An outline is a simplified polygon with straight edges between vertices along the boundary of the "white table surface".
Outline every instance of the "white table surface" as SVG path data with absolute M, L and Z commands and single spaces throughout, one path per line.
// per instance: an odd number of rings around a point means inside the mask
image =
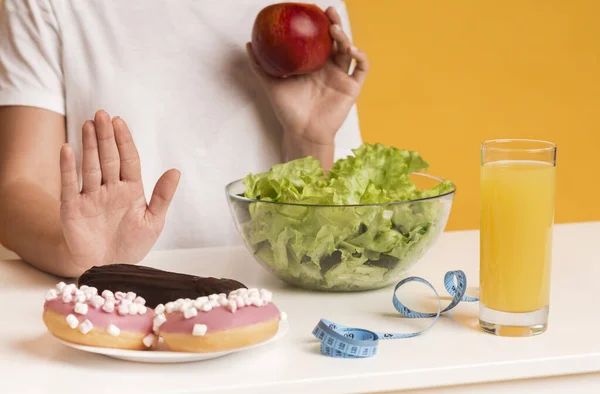
M 340 294 L 308 292 L 288 287 L 262 269 L 242 247 L 152 252 L 142 264 L 192 274 L 235 278 L 252 287 L 265 287 L 274 290 L 276 304 L 289 315 L 291 330 L 282 340 L 266 347 L 206 362 L 172 365 L 137 364 L 85 353 L 65 347 L 47 333 L 41 319 L 43 294 L 59 280 L 34 269 L 18 260 L 0 260 L 0 393 L 161 393 L 341 393 L 352 393 L 420 389 L 418 393 L 438 393 L 439 387 L 474 383 L 457 389 L 446 387 L 443 392 L 479 393 L 484 391 L 498 393 L 521 388 L 518 392 L 545 383 L 548 392 L 571 380 L 564 388 L 573 388 L 573 381 L 584 382 L 585 392 L 599 392 L 600 342 L 598 338 L 599 316 L 594 310 L 599 287 L 600 269 L 600 222 L 556 226 L 549 328 L 545 334 L 532 338 L 501 338 L 480 332 L 477 328 L 477 304 L 461 304 L 445 317 L 427 334 L 418 338 L 381 342 L 378 356 L 366 359 L 335 359 L 320 355 L 311 331 L 320 318 L 325 317 L 343 324 L 383 331 L 410 331 L 426 325 L 426 321 L 399 318 L 391 304 L 391 288 L 371 292 Z M 443 293 L 442 276 L 449 269 L 463 269 L 474 286 L 478 282 L 478 232 L 446 232 L 412 273 L 428 279 Z M 412 283 L 399 293 L 411 308 L 433 308 L 434 301 L 424 288 Z M 546 377 L 515 383 L 499 381 Z

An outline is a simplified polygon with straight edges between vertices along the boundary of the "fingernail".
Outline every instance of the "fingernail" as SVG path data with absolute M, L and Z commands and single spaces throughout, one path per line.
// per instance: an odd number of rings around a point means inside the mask
M 358 53 L 359 51 L 359 49 L 355 46 L 351 46 L 351 51 L 354 52 Z
M 102 120 L 102 118 L 106 119 L 106 118 L 110 119 L 110 116 L 107 111 L 103 110 L 98 110 L 97 112 L 97 116 L 101 118 Z
M 340 25 L 336 24 L 332 25 L 335 27 L 333 28 L 339 31 L 343 30 L 342 29 Z
M 114 120 L 115 124 L 116 125 L 120 127 L 125 129 L 127 126 L 125 120 L 124 121 L 121 117 L 117 116 Z

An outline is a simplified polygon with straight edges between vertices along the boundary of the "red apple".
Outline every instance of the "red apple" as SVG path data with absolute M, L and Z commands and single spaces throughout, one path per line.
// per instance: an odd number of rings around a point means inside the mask
M 255 20 L 252 33 L 252 48 L 259 64 L 266 73 L 276 77 L 282 77 L 310 73 L 318 70 L 325 65 L 331 54 L 333 42 L 329 32 L 331 23 L 327 15 L 317 5 L 298 3 L 280 3 L 268 6 L 260 11 Z

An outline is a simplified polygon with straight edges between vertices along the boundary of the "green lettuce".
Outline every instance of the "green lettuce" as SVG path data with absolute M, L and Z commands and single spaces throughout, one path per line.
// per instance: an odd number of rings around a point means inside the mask
M 243 237 L 259 259 L 286 281 L 315 289 L 354 290 L 382 287 L 393 281 L 421 256 L 432 241 L 443 229 L 449 212 L 450 200 L 426 199 L 454 191 L 454 185 L 449 182 L 441 182 L 431 189 L 419 190 L 411 179 L 411 174 L 427 170 L 428 164 L 418 153 L 377 144 L 365 144 L 353 151 L 354 155 L 337 161 L 328 174 L 324 173 L 318 160 L 308 157 L 273 166 L 268 172 L 248 175 L 244 180 L 245 190 L 244 196 L 261 202 L 236 201 L 236 211 Z

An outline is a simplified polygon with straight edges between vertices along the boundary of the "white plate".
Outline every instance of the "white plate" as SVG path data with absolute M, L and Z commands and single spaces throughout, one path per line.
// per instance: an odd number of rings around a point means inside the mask
M 237 352 L 247 350 L 266 345 L 283 337 L 289 329 L 289 323 L 286 321 L 280 321 L 279 328 L 275 336 L 263 342 L 245 347 L 221 352 L 201 353 L 197 353 L 175 352 L 167 350 L 160 350 L 164 345 L 158 344 L 159 350 L 146 351 L 134 350 L 128 350 L 98 347 L 86 346 L 70 343 L 57 338 L 60 342 L 69 347 L 80 350 L 93 353 L 100 354 L 118 359 L 137 362 L 148 363 L 179 363 L 201 361 L 220 357 Z

